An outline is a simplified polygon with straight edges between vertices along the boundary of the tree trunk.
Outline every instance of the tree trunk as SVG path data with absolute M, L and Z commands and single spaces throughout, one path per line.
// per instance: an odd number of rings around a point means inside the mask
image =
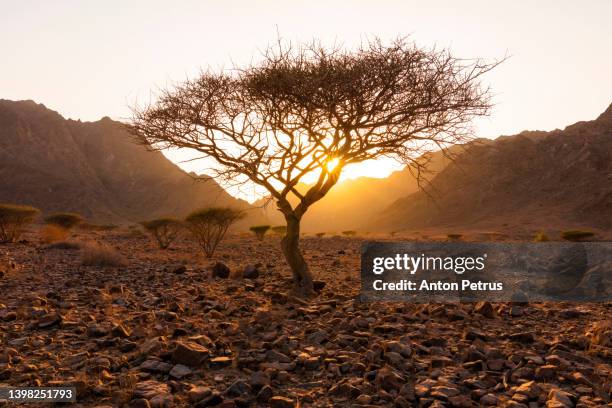
M 300 219 L 293 214 L 285 215 L 287 226 L 287 230 L 285 235 L 281 242 L 282 251 L 293 273 L 294 284 L 296 292 L 302 295 L 309 296 L 314 294 L 313 284 L 313 280 L 307 264 L 299 248 L 300 230 Z

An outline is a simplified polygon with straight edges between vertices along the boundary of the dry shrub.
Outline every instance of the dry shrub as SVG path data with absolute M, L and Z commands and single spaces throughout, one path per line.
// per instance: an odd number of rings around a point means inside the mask
M 44 243 L 49 244 L 56 242 L 63 241 L 67 238 L 69 234 L 68 230 L 58 225 L 52 224 L 48 224 L 43 227 L 40 232 L 41 238 Z
M 212 257 L 216 248 L 225 235 L 230 226 L 245 216 L 242 211 L 230 208 L 218 207 L 212 207 L 193 212 L 185 220 L 187 227 L 195 240 L 204 251 L 207 257 Z
M 156 240 L 160 249 L 167 249 L 176 238 L 183 227 L 181 222 L 172 218 L 162 218 L 140 223 Z
M 255 225 L 257 226 L 252 226 L 248 229 L 261 241 L 262 241 L 267 231 L 270 230 L 271 226 L 269 225 Z
M 38 209 L 28 206 L 0 203 L 0 243 L 16 242 L 19 237 L 27 225 L 33 222 L 40 212 Z
M 124 266 L 126 262 L 123 256 L 115 249 L 107 245 L 94 242 L 88 243 L 82 246 L 81 251 L 81 264 L 85 266 L 114 267 Z

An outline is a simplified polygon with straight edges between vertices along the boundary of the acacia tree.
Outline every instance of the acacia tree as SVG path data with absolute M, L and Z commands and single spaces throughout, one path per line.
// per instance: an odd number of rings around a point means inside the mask
M 32 223 L 40 213 L 38 209 L 30 206 L 0 203 L 0 243 L 8 243 L 16 241 L 22 233 L 25 226 Z
M 257 225 L 249 228 L 250 231 L 254 233 L 257 238 L 261 241 L 263 241 L 265 234 L 271 229 L 271 225 Z
M 156 240 L 160 249 L 167 249 L 177 237 L 183 226 L 180 221 L 172 218 L 162 218 L 154 220 L 146 221 L 140 223 Z
M 304 214 L 336 184 L 343 169 L 348 165 L 386 156 L 396 158 L 416 168 L 420 179 L 422 163 L 418 158 L 429 151 L 467 142 L 470 138 L 469 125 L 473 117 L 488 114 L 491 105 L 488 90 L 480 85 L 480 77 L 498 64 L 463 60 L 452 57 L 448 51 L 422 49 L 401 38 L 387 45 L 376 39 L 361 45 L 358 49 L 328 48 L 316 42 L 295 47 L 280 43 L 263 52 L 261 61 L 245 68 L 219 72 L 205 71 L 198 78 L 161 91 L 158 100 L 152 105 L 136 109 L 129 127 L 141 142 L 154 148 L 188 148 L 216 161 L 215 175 L 230 180 L 244 179 L 265 188 L 286 219 L 287 230 L 281 244 L 284 255 L 293 273 L 296 289 L 304 295 L 313 291 L 312 276 L 299 248 L 300 222 Z M 310 173 L 318 175 L 316 181 L 303 193 L 295 187 Z
M 212 257 L 218 245 L 224 237 L 231 225 L 245 216 L 242 211 L 230 208 L 216 207 L 211 207 L 196 211 L 187 216 L 185 220 L 187 227 L 190 231 L 195 239 L 203 250 L 208 258 Z

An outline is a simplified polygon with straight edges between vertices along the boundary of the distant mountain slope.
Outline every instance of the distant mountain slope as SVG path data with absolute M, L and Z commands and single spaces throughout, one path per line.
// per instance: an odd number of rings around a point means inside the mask
M 169 215 L 182 216 L 197 208 L 209 205 L 226 205 L 243 208 L 251 208 L 246 202 L 233 198 L 212 180 L 197 182 L 158 152 L 149 152 L 142 146 L 132 143 L 129 136 L 119 123 L 106 118 L 96 122 L 85 122 L 66 120 L 57 113 L 31 101 L 17 101 L 0 100 L 0 202 L 12 202 L 33 205 L 46 212 L 57 211 L 76 211 L 95 221 L 102 222 L 114 222 L 137 221 L 153 217 Z
M 359 230 L 374 216 L 396 200 L 419 189 L 415 176 L 406 168 L 393 173 L 388 178 L 376 178 L 362 177 L 343 181 L 333 187 L 325 197 L 310 208 L 302 220 L 302 231 L 310 233 L 323 232 L 339 232 L 345 230 Z M 430 173 L 426 178 L 431 178 L 451 161 L 441 152 L 435 152 L 428 156 L 427 167 Z M 274 203 L 270 203 L 264 208 L 271 223 L 276 225 L 285 223 L 283 216 L 276 208 Z M 297 189 L 303 192 L 308 189 L 308 185 L 300 184 Z M 266 203 L 265 199 L 254 203 L 255 206 L 261 206 Z M 452 154 L 457 154 L 459 148 L 451 149 Z
M 520 226 L 531 228 L 554 226 L 564 228 L 572 226 L 582 226 L 608 230 L 612 228 L 612 105 L 594 121 L 579 122 L 564 129 L 547 132 L 524 132 L 515 136 L 501 137 L 491 142 L 473 145 L 454 162 L 433 179 L 429 196 L 421 191 L 398 200 L 382 212 L 380 216 L 368 225 L 372 228 L 386 230 L 410 229 L 445 226 L 479 227 Z

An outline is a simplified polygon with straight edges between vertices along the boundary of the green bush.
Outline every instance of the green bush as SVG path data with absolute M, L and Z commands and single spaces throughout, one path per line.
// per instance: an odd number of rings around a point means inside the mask
M 207 257 L 212 257 L 216 248 L 223 238 L 230 226 L 245 216 L 241 210 L 223 207 L 212 207 L 210 208 L 202 209 L 194 212 L 187 217 L 185 221 L 187 227 L 196 241 L 204 251 Z
M 52 214 L 44 218 L 44 222 L 47 224 L 54 225 L 61 227 L 67 230 L 69 230 L 83 223 L 84 221 L 83 217 L 76 213 L 71 213 L 67 212 L 65 213 L 58 213 Z
M 271 228 L 272 232 L 279 235 L 285 235 L 287 231 L 287 227 L 283 225 L 279 225 L 281 226 L 275 226 Z
M 178 220 L 171 218 L 162 218 L 153 220 L 141 222 L 141 224 L 155 239 L 161 249 L 167 249 L 176 238 L 178 235 L 182 227 L 182 223 Z
M 250 226 L 249 230 L 254 233 L 257 238 L 261 241 L 264 237 L 266 233 L 271 227 L 270 225 L 258 225 L 254 226 Z
M 0 204 L 0 243 L 14 242 L 18 239 L 22 232 L 24 227 L 34 221 L 40 212 L 39 210 L 33 207 L 20 205 L 8 204 Z
M 593 237 L 595 234 L 594 232 L 581 230 L 566 230 L 568 231 L 563 231 L 561 234 L 561 238 L 568 241 L 580 241 L 589 238 Z
M 346 231 L 342 231 L 342 234 L 349 237 L 355 236 L 357 233 L 356 231 L 352 230 L 348 230 Z

